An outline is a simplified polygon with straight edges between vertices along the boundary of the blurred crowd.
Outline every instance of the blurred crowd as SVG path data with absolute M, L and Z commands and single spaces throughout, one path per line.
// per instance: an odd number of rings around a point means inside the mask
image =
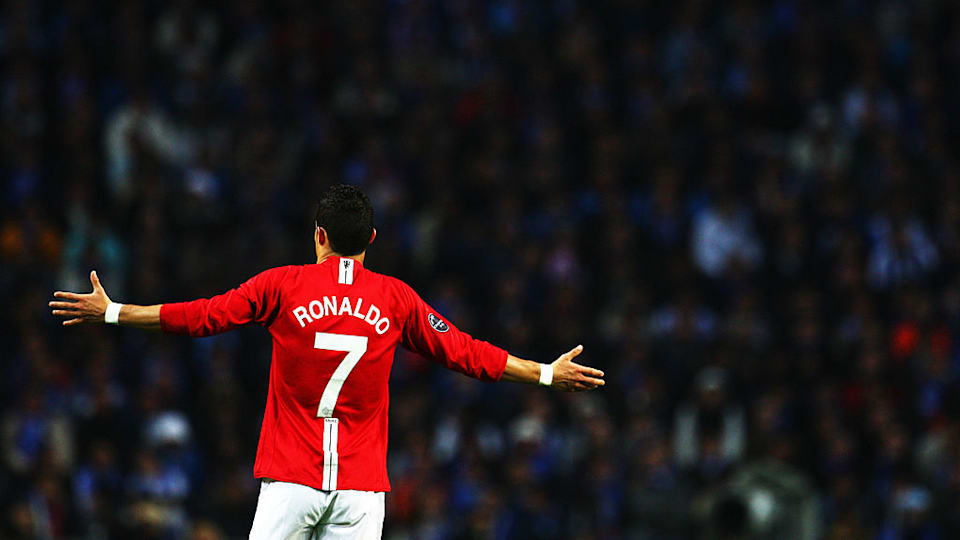
M 103 327 L 62 328 L 45 307 L 54 289 L 89 291 L 88 271 L 95 268 L 112 299 L 145 304 L 214 295 L 273 265 L 312 263 L 312 201 L 328 184 L 362 185 L 375 204 L 378 233 L 366 266 L 405 280 L 459 327 L 525 357 L 548 361 L 582 341 L 585 362 L 607 372 L 605 389 L 571 396 L 518 385 L 478 383 L 401 350 L 393 370 L 386 532 L 387 539 L 494 538 L 664 539 L 669 538 L 960 538 L 960 172 L 957 155 L 960 113 L 960 5 L 948 0 L 419 1 L 196 0 L 11 0 L 0 7 L 0 128 L 3 212 L 0 216 L 0 413 L 0 538 L 244 538 L 249 529 L 259 488 L 251 469 L 266 391 L 270 341 L 259 327 L 198 340 Z

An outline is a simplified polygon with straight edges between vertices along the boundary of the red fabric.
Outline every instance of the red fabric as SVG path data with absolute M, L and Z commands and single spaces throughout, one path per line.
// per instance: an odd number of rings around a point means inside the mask
M 324 457 L 323 446 L 324 419 L 317 416 L 320 398 L 333 373 L 348 353 L 314 348 L 315 332 L 368 337 L 366 351 L 344 381 L 332 416 L 339 419 L 337 489 L 390 491 L 386 468 L 388 399 L 388 381 L 396 347 L 401 344 L 454 370 L 482 380 L 500 380 L 508 357 L 504 350 L 464 334 L 424 302 L 408 285 L 396 279 L 372 272 L 355 263 L 352 285 L 338 283 L 341 258 L 332 256 L 319 264 L 281 267 L 265 271 L 232 290 L 212 298 L 162 305 L 160 315 L 163 331 L 200 336 L 216 334 L 252 322 L 265 326 L 273 337 L 273 351 L 268 394 L 254 471 L 256 477 L 297 483 L 323 490 Z M 328 306 L 335 304 L 337 309 L 322 309 L 326 297 Z

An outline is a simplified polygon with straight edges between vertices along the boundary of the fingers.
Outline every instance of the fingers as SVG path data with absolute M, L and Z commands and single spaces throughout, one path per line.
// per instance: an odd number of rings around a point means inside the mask
M 582 353 L 583 349 L 583 345 L 578 345 L 578 346 L 563 354 L 559 359 L 569 361 L 577 356 Z
M 574 363 L 572 359 L 581 354 L 584 348 L 582 344 L 578 346 L 565 353 L 558 358 L 559 365 L 558 366 L 564 374 L 562 377 L 567 380 L 563 383 L 562 389 L 573 392 L 590 390 L 606 385 L 603 379 L 604 371 Z
M 555 385 L 557 390 L 569 392 L 577 392 L 593 390 L 605 384 L 603 380 L 588 378 L 579 378 Z
M 52 314 L 56 316 L 68 318 L 62 322 L 62 326 L 71 326 L 84 323 L 82 302 L 91 297 L 91 294 L 79 294 L 71 292 L 61 291 L 55 291 L 52 296 L 68 301 L 52 301 L 48 302 L 48 306 L 52 308 Z M 94 270 L 90 276 L 95 292 L 98 290 L 102 291 L 99 281 Z
M 589 377 L 584 377 L 578 382 L 584 383 L 590 385 L 593 387 L 605 386 L 605 380 Z
M 90 274 L 90 278 L 94 291 L 103 291 L 103 288 L 100 282 L 97 274 L 94 269 Z
M 604 372 L 600 370 L 586 366 L 583 366 L 578 364 L 574 364 L 575 367 L 579 369 L 580 373 L 586 376 L 599 378 L 604 376 Z

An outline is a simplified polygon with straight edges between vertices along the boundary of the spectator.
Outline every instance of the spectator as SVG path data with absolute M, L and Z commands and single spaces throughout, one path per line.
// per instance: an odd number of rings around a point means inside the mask
M 733 267 L 748 271 L 754 269 L 762 261 L 762 250 L 754 231 L 749 210 L 738 204 L 728 195 L 724 195 L 693 218 L 692 235 L 693 260 L 704 274 L 712 278 L 721 278 Z
M 677 412 L 674 427 L 674 448 L 676 463 L 681 467 L 695 470 L 706 477 L 718 476 L 728 468 L 742 459 L 746 443 L 746 424 L 742 409 L 737 404 L 728 402 L 726 373 L 721 368 L 709 367 L 698 373 L 695 401 L 681 405 Z

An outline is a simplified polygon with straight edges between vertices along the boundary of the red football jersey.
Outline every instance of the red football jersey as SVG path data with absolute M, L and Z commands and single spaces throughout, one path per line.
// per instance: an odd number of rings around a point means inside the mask
M 386 468 L 388 425 L 388 382 L 396 347 L 401 344 L 412 351 L 437 360 L 445 366 L 481 380 L 499 380 L 506 365 L 507 352 L 460 331 L 436 312 L 402 281 L 367 270 L 358 262 L 350 258 L 330 257 L 319 264 L 279 267 L 260 273 L 233 290 L 211 298 L 163 305 L 160 312 L 161 326 L 167 332 L 207 337 L 253 321 L 266 327 L 273 337 L 273 351 L 268 393 L 254 471 L 256 477 L 297 483 L 324 490 L 347 489 L 373 491 L 390 491 Z

